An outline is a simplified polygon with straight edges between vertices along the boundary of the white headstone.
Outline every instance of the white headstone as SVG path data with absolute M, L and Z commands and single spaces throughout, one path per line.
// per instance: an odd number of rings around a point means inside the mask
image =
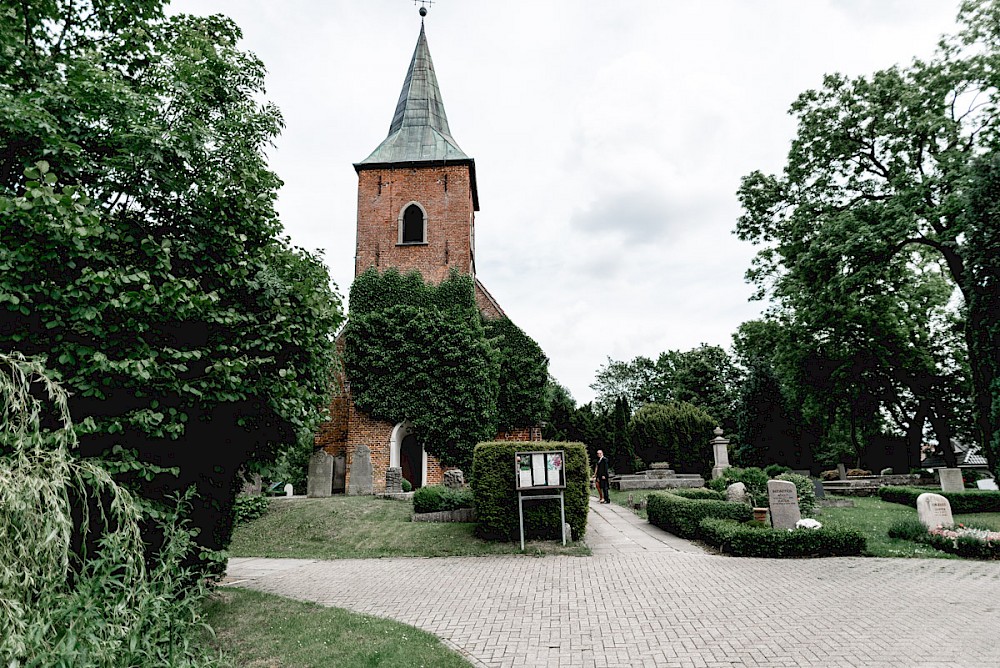
M 726 497 L 728 501 L 734 502 L 747 503 L 747 494 L 746 485 L 741 482 L 737 482 L 728 486 L 726 492 Z
M 944 526 L 948 527 L 953 526 L 954 522 L 949 501 L 944 496 L 933 493 L 923 493 L 917 497 L 917 504 L 918 518 L 929 530 L 940 526 Z
M 977 481 L 977 485 L 978 489 L 983 490 L 992 490 L 996 491 L 1000 489 L 995 479 L 982 479 Z
M 772 527 L 780 529 L 794 529 L 797 523 L 801 518 L 795 485 L 791 481 L 775 480 L 769 480 L 767 484 Z
M 938 470 L 940 479 L 941 489 L 944 492 L 960 492 L 964 491 L 964 486 L 961 469 L 955 468 L 942 468 Z
M 292 497 L 294 494 L 293 486 L 291 483 L 287 483 L 289 484 L 284 485 L 284 489 L 286 497 Z

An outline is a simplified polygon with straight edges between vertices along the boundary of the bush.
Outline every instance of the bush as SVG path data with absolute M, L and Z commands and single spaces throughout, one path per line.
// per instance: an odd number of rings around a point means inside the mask
M 822 481 L 828 481 L 839 480 L 840 476 L 838 470 L 827 470 L 821 472 L 820 477 Z
M 850 477 L 856 477 L 871 476 L 872 472 L 869 470 L 853 468 L 847 470 L 847 475 Z
M 746 487 L 752 505 L 763 507 L 768 505 L 767 482 L 768 476 L 762 469 L 754 467 L 741 468 L 737 467 L 732 467 L 724 470 L 721 477 L 711 481 L 710 486 L 718 491 L 724 491 L 728 486 L 737 482 L 742 482 Z
M 234 520 L 234 526 L 246 523 L 256 519 L 264 515 L 267 511 L 269 507 L 269 498 L 262 496 L 251 496 L 241 495 L 236 498 L 233 506 Z
M 416 490 L 413 497 L 414 513 L 424 513 L 448 511 L 464 508 L 470 508 L 474 506 L 474 500 L 472 491 L 468 489 L 453 489 L 438 485 L 422 487 Z
M 890 525 L 887 531 L 887 535 L 892 538 L 919 542 L 928 535 L 928 530 L 918 519 L 911 518 L 897 521 Z
M 823 557 L 860 555 L 866 549 L 866 537 L 855 530 L 832 528 L 786 530 L 741 524 L 732 520 L 712 518 L 705 518 L 699 524 L 700 538 L 724 552 L 736 556 L 771 558 L 816 556 Z
M 689 499 L 710 500 L 718 500 L 722 501 L 726 500 L 725 493 L 716 490 L 705 488 L 683 488 L 679 489 L 670 490 L 669 493 Z
M 712 452 L 710 443 L 717 421 L 700 408 L 686 402 L 681 401 L 664 404 L 648 403 L 637 410 L 628 423 L 628 435 L 637 455 L 647 463 L 667 461 L 679 472 L 706 475 L 712 467 Z
M 785 466 L 776 464 L 772 464 L 765 467 L 764 471 L 769 478 L 776 478 L 783 474 L 792 472 L 792 468 Z
M 953 514 L 981 513 L 986 512 L 1000 512 L 1000 492 L 984 490 L 968 490 L 960 492 L 943 492 L 938 489 L 933 492 L 948 498 Z M 884 486 L 877 491 L 883 501 L 916 507 L 918 496 L 929 491 L 927 489 L 899 486 Z
M 407 493 L 413 491 L 413 487 L 409 480 L 403 478 L 401 481 L 401 488 L 404 493 Z
M 564 463 L 567 487 L 564 491 L 566 520 L 570 525 L 575 539 L 579 540 L 585 535 L 588 509 L 589 462 L 585 446 L 581 443 L 553 442 L 488 442 L 478 444 L 474 450 L 472 484 L 478 521 L 477 536 L 492 540 L 511 541 L 519 539 L 518 500 L 515 483 L 514 464 L 516 452 L 524 451 L 562 450 L 566 454 Z M 558 500 L 528 502 L 524 507 L 525 535 L 553 539 L 562 537 Z
M 811 516 L 816 504 L 815 489 L 811 480 L 807 477 L 802 475 L 791 473 L 782 473 L 775 479 L 791 482 L 795 485 L 800 512 L 802 516 Z
M 981 559 L 1000 559 L 1000 544 L 993 542 L 988 542 L 967 536 L 950 537 L 926 532 L 921 540 L 938 550 L 955 554 L 964 558 Z
M 680 537 L 692 539 L 699 538 L 699 524 L 702 519 L 709 518 L 731 519 L 741 521 L 749 521 L 753 515 L 751 508 L 745 504 L 716 500 L 687 499 L 672 493 L 657 492 L 647 496 L 647 511 L 649 522 L 662 529 Z

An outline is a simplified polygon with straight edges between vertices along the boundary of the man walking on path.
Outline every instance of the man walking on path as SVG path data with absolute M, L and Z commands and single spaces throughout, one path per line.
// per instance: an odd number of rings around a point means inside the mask
M 599 491 L 602 497 L 600 503 L 610 503 L 609 488 L 609 471 L 608 462 L 604 455 L 602 450 L 597 451 L 598 460 L 595 470 L 595 474 Z

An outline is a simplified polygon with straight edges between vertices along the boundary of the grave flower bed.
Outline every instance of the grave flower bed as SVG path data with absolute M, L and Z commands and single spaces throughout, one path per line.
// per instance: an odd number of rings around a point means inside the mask
M 937 549 L 964 557 L 980 559 L 1000 559 L 1000 532 L 970 527 L 958 523 L 954 528 L 948 527 L 938 527 L 930 530 L 926 535 L 925 542 Z
M 733 556 L 770 558 L 856 556 L 862 554 L 866 547 L 866 537 L 859 532 L 849 529 L 827 528 L 821 526 L 816 528 L 776 529 L 757 523 L 740 523 L 730 520 L 707 518 L 700 522 L 699 531 L 702 540 Z

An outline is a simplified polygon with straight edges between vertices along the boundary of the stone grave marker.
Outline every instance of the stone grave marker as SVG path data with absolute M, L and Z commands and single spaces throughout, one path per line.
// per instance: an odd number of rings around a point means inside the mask
M 292 497 L 294 494 L 294 489 L 292 483 L 288 483 L 284 485 L 284 490 L 286 497 Z
M 981 490 L 991 490 L 995 491 L 1000 490 L 995 479 L 982 479 L 977 481 L 977 488 Z
M 364 444 L 360 444 L 354 450 L 351 467 L 350 482 L 348 493 L 350 495 L 369 495 L 373 494 L 373 473 L 370 448 Z
M 845 465 L 843 463 L 839 463 L 837 466 L 838 475 L 840 480 L 847 480 L 847 473 Z
M 961 492 L 965 490 L 961 470 L 957 468 L 940 468 L 938 470 L 942 492 Z
M 917 497 L 917 505 L 918 517 L 921 523 L 929 529 L 931 529 L 941 526 L 953 526 L 954 522 L 951 510 L 950 503 L 947 498 L 941 495 L 933 493 L 923 493 Z
M 801 518 L 799 509 L 796 489 L 793 482 L 779 480 L 769 480 L 767 485 L 772 526 L 779 529 L 794 529 L 796 524 Z
M 332 492 L 333 464 L 333 457 L 321 449 L 314 452 L 310 458 L 309 462 L 307 482 L 307 496 L 311 498 L 322 498 L 331 496 Z
M 726 499 L 731 502 L 748 503 L 746 486 L 743 482 L 737 482 L 728 486 L 726 492 Z
M 812 482 L 814 487 L 815 497 L 818 500 L 825 499 L 825 492 L 822 481 L 820 479 L 812 478 Z
M 463 472 L 459 469 L 452 469 L 444 473 L 443 483 L 446 488 L 455 489 L 462 489 L 465 485 Z
M 402 494 L 402 467 L 389 467 L 386 472 L 385 481 L 385 494 Z

